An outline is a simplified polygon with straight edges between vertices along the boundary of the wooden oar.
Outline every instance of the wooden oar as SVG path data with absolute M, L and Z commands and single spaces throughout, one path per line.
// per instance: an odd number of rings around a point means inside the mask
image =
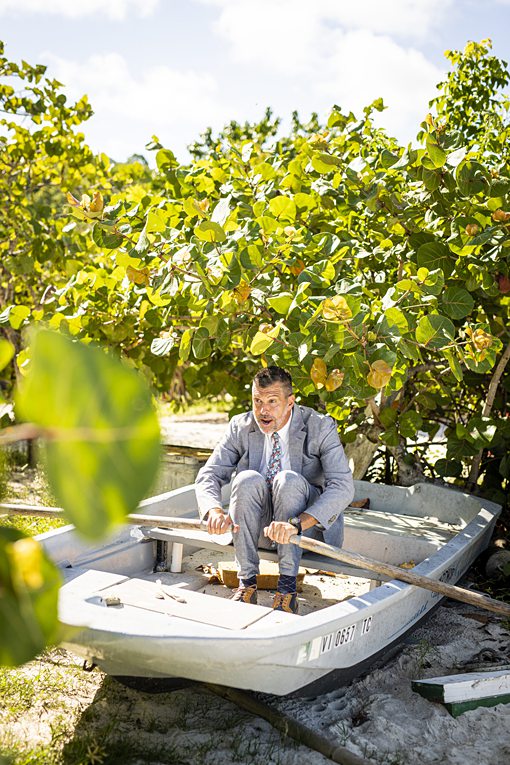
M 320 554 L 359 568 L 378 573 L 390 579 L 394 579 L 432 591 L 445 596 L 510 618 L 510 605 L 503 602 L 478 593 L 417 574 L 405 569 L 327 544 L 305 536 L 295 535 L 291 537 L 290 542 L 306 550 Z M 134 513 L 127 516 L 126 521 L 140 526 L 156 526 L 162 528 L 179 529 L 207 530 L 207 524 L 199 519 L 177 518 Z M 37 506 L 10 504 L 0 504 L 0 512 L 4 510 L 9 513 L 42 517 L 63 517 L 63 511 L 58 508 L 42 508 Z
M 196 519 L 178 517 L 174 518 L 139 514 L 134 513 L 127 516 L 125 521 L 137 525 L 173 529 L 180 529 L 199 530 L 207 532 L 207 522 Z M 0 517 L 3 510 L 7 514 L 63 519 L 67 519 L 64 512 L 61 508 L 51 507 L 44 507 L 32 505 L 0 503 Z M 232 534 L 229 532 L 224 533 L 226 534 L 210 536 L 221 545 L 226 546 L 232 542 Z
M 510 605 L 503 602 L 478 593 L 415 573 L 408 569 L 403 569 L 394 565 L 380 561 L 303 536 L 294 535 L 290 541 L 304 549 L 335 559 L 353 566 L 376 572 L 391 579 L 396 579 L 438 593 L 443 596 L 447 597 L 479 607 L 507 617 L 510 617 Z

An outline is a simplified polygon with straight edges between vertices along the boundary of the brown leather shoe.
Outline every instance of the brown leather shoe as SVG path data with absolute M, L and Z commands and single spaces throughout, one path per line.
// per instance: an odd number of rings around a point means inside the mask
M 245 603 L 253 604 L 257 604 L 257 586 L 244 587 L 240 586 L 232 592 L 234 593 L 230 599 L 234 601 L 239 601 Z
M 285 593 L 276 592 L 274 596 L 273 604 L 272 606 L 273 610 L 277 610 L 295 614 L 298 614 L 298 606 L 297 593 Z

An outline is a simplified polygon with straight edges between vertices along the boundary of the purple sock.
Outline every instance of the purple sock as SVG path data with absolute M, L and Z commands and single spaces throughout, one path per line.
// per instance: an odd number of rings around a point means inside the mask
M 297 577 L 290 576 L 284 575 L 280 575 L 278 581 L 277 591 L 283 594 L 295 593 L 297 590 Z
M 240 586 L 244 588 L 252 587 L 256 587 L 257 586 L 257 582 L 256 575 L 253 576 L 248 578 L 243 578 L 239 580 L 240 582 Z

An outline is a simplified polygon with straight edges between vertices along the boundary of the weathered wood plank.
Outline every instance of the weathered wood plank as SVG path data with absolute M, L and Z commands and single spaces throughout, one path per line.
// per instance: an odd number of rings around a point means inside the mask
M 506 670 L 499 671 L 485 671 L 438 677 L 412 681 L 412 689 L 429 700 L 443 702 L 461 702 L 501 695 L 510 694 L 510 671 Z

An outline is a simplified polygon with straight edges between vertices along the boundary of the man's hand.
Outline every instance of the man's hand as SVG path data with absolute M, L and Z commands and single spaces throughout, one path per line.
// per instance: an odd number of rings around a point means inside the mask
M 222 508 L 213 508 L 208 512 L 207 527 L 208 533 L 212 535 L 217 534 L 224 534 L 231 530 L 237 531 L 239 527 L 234 525 L 233 524 L 231 517 L 223 512 Z
M 285 522 L 279 522 L 273 521 L 269 526 L 264 528 L 264 535 L 273 541 L 279 544 L 288 544 L 292 535 L 297 535 L 298 531 L 296 527 L 289 523 Z

